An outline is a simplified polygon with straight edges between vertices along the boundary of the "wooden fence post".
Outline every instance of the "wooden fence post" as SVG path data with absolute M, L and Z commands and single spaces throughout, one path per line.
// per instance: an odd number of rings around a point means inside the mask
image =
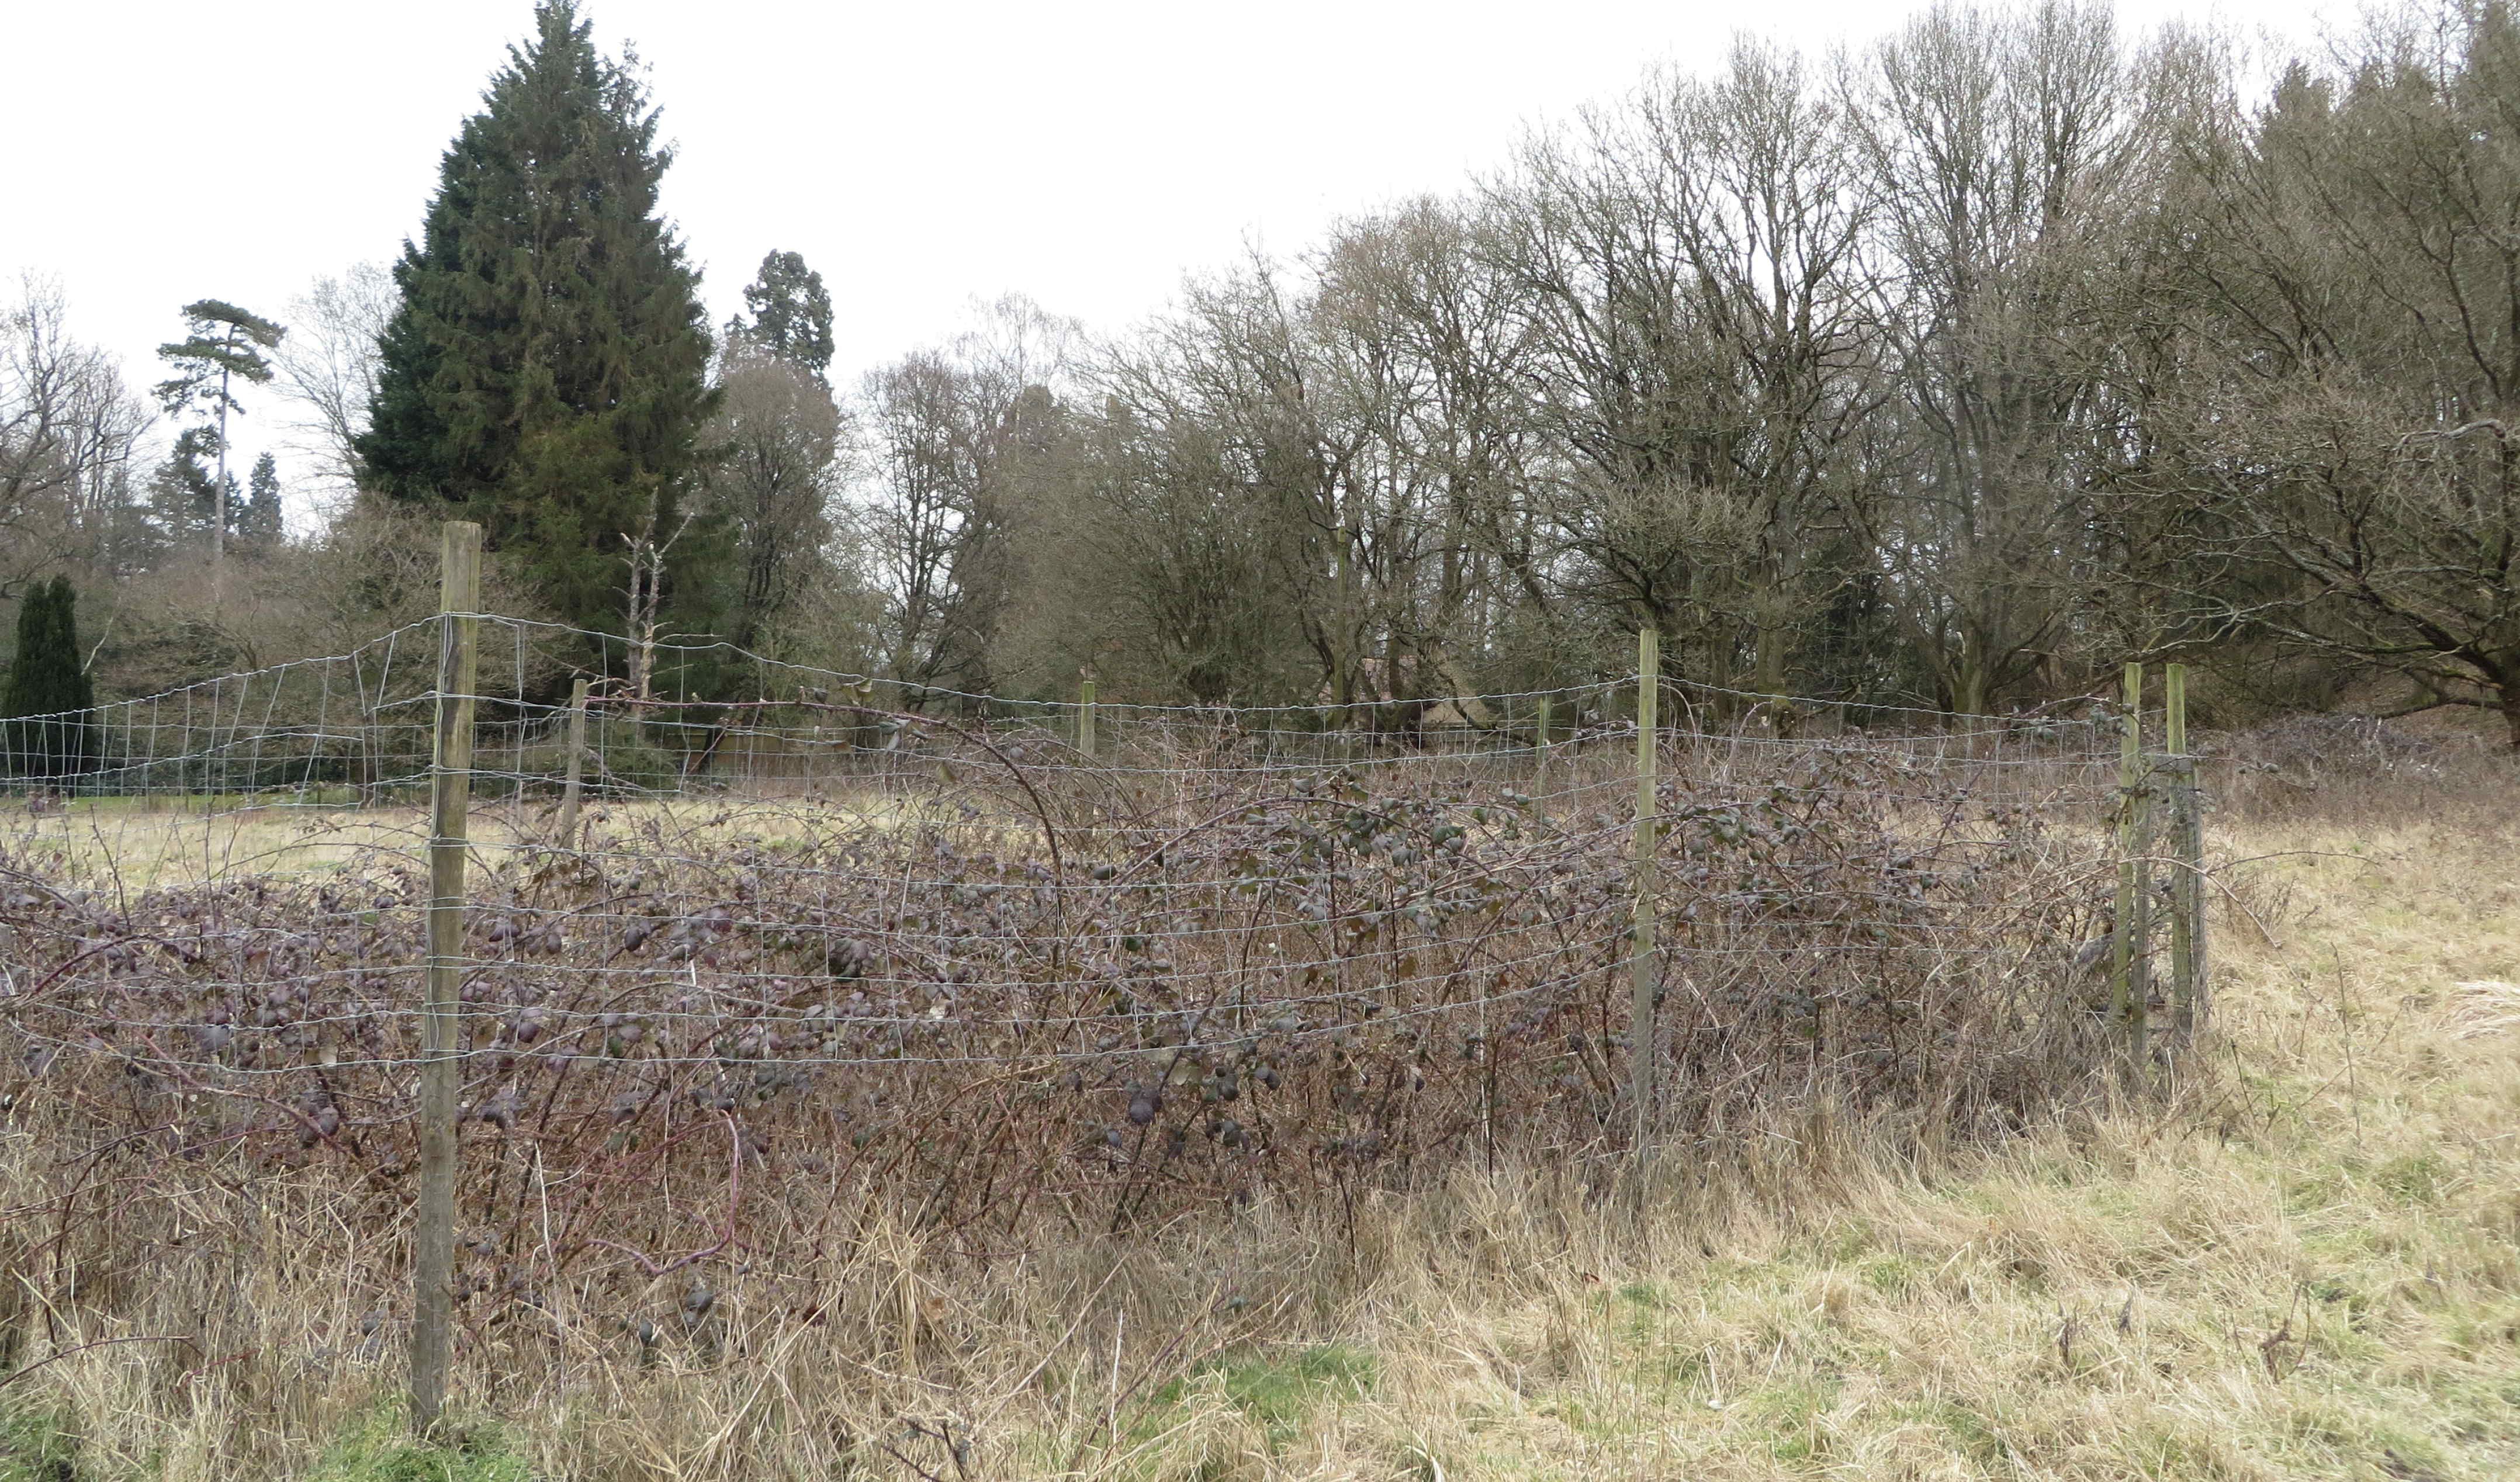
M 2126 1032 L 2132 1063 L 2139 1067 L 2145 1051 L 2149 946 L 2148 873 L 2141 867 L 2142 831 L 2146 815 L 2141 738 L 2141 705 L 2144 665 L 2130 661 L 2124 668 L 2124 730 L 2122 735 L 2117 914 L 2114 931 L 2112 1013 Z
M 419 1109 L 420 1188 L 412 1239 L 415 1307 L 411 1346 L 413 1425 L 424 1437 L 435 1426 L 443 1408 L 450 1358 L 461 994 L 465 930 L 465 883 L 474 699 L 481 528 L 470 521 L 447 521 L 443 527 L 441 549 L 441 627 L 431 776 L 430 898 L 428 921 L 428 946 Z
M 2186 665 L 2174 662 L 2166 667 L 2165 710 L 2172 793 L 2170 827 L 2177 861 L 2172 895 L 2173 1027 L 2182 1038 L 2193 1034 L 2201 996 L 2204 940 L 2201 825 L 2193 756 L 2188 749 L 2186 732 Z
M 514 699 L 515 731 L 511 808 L 511 845 L 522 845 L 526 827 L 525 767 L 527 733 L 529 728 L 525 690 L 526 653 L 523 625 L 512 625 L 515 642 Z
M 1089 675 L 1081 680 L 1077 727 L 1077 748 L 1088 761 L 1096 758 L 1098 745 L 1096 705 L 1097 688 L 1095 680 Z
M 1651 1154 L 1651 1119 L 1655 1099 L 1658 1044 L 1656 991 L 1656 784 L 1659 677 L 1659 631 L 1650 622 L 1639 629 L 1638 784 L 1634 842 L 1634 954 L 1632 962 L 1632 1013 L 1630 1054 L 1637 1167 L 1641 1177 L 1648 1170 Z
M 581 801 L 586 716 L 590 683 L 582 676 L 573 682 L 566 738 L 565 775 L 560 834 L 562 847 L 571 850 L 578 849 L 578 830 Z
M 1538 699 L 1537 717 L 1535 729 L 1535 748 L 1539 759 L 1545 762 L 1551 741 L 1552 723 L 1552 695 L 1543 691 Z

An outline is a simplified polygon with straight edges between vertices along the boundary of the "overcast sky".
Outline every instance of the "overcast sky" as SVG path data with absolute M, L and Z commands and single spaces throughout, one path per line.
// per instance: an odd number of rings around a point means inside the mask
M 1186 272 L 1220 266 L 1247 241 L 1297 252 L 1331 219 L 1415 194 L 1449 191 L 1498 162 L 1521 127 L 1623 91 L 1654 61 L 1710 66 L 1743 24 L 1804 44 L 1859 43 L 1921 7 L 1911 0 L 1785 0 L 1763 7 L 1600 0 L 1195 4 L 865 4 L 585 0 L 602 46 L 636 42 L 677 155 L 663 197 L 703 278 L 712 323 L 723 323 L 766 249 L 795 249 L 824 274 L 835 302 L 836 372 L 849 374 L 955 330 L 972 301 L 1016 290 L 1098 330 L 1117 329 L 1162 305 Z M 73 334 L 120 353 L 135 384 L 158 380 L 155 345 L 176 337 L 181 303 L 220 296 L 276 319 L 314 277 L 391 257 L 419 222 L 444 147 L 532 16 L 530 0 L 42 3 L 27 0 L 0 19 L 0 50 L 14 59 L 0 106 L 7 159 L 0 204 L 0 275 L 49 275 L 67 292 Z M 2241 30 L 2308 33 L 2302 6 L 2275 0 L 2121 0 L 2130 29 L 2181 16 Z M 262 397 L 238 441 L 248 455 L 274 433 L 279 410 Z

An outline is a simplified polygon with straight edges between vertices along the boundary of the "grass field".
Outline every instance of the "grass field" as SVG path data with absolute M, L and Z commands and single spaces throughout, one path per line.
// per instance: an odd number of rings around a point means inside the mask
M 428 836 L 428 813 L 419 805 L 357 808 L 327 799 L 301 801 L 266 795 L 183 798 L 179 807 L 158 799 L 76 799 L 44 813 L 1 822 L 15 850 L 55 881 L 137 893 L 164 886 L 338 871 L 375 850 L 423 859 Z M 834 811 L 859 824 L 878 825 L 916 815 L 928 805 L 904 794 L 862 790 L 805 800 L 600 799 L 585 804 L 584 830 L 591 848 L 635 836 L 651 823 L 669 836 L 711 842 L 738 836 L 773 843 L 797 831 L 795 816 L 811 809 L 817 827 L 831 827 Z M 550 848 L 558 838 L 559 807 L 550 798 L 528 797 L 520 808 L 506 799 L 474 803 L 467 831 L 476 868 L 496 867 L 519 849 Z
M 205 1365 L 177 1401 L 138 1379 L 120 1345 L 79 1349 L 0 1388 L 0 1479 L 391 1478 L 1102 1477 L 1150 1478 L 2498 1478 L 2520 1474 L 2520 775 L 2497 760 L 2449 780 L 2362 782 L 2243 805 L 2211 838 L 2229 892 L 2216 918 L 2216 1027 L 2174 1090 L 1981 1147 L 1933 1146 L 1893 1124 L 1775 1127 L 1701 1179 L 1675 1153 L 1670 1188 L 1642 1212 L 1560 1169 L 1502 1170 L 1361 1206 L 1333 1228 L 1250 1217 L 942 1274 L 923 1269 L 917 1239 L 873 1211 L 830 1269 L 832 1316 L 739 1307 L 702 1342 L 577 1332 L 557 1347 L 485 1339 L 518 1360 L 501 1384 L 469 1390 L 460 1444 L 424 1454 L 394 1439 L 399 1354 L 362 1331 L 350 1296 L 375 1255 L 324 1238 L 322 1190 L 261 1207 L 274 1235 L 223 1292 L 185 1292 L 182 1302 L 244 1304 L 259 1341 Z M 147 1339 L 141 1325 L 89 1337 Z

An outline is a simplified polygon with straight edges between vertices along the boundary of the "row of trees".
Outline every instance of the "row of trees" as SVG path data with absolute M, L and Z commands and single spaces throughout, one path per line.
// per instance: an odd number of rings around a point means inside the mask
M 1637 623 L 1660 627 L 1676 673 L 1735 691 L 1910 701 L 1982 714 L 2098 687 L 2127 655 L 2189 651 L 2290 702 L 2487 706 L 2520 735 L 2514 419 L 2520 404 L 2520 28 L 2500 2 L 2403 14 L 2355 36 L 2330 64 L 2290 63 L 2262 100 L 2243 95 L 2239 63 L 2213 38 L 2171 29 L 2130 45 L 2103 5 L 2057 2 L 2007 11 L 1933 10 L 1863 55 L 1823 61 L 1746 40 L 1713 73 L 1656 72 L 1629 99 L 1534 137 L 1477 189 L 1349 222 L 1296 264 L 1260 258 L 1186 289 L 1178 307 L 1136 335 L 1006 381 L 986 353 L 905 364 L 862 397 L 884 467 L 863 503 L 892 673 L 965 689 L 1057 690 L 1091 665 L 1122 692 L 1221 700 L 1410 698 L 1553 685 L 1621 669 Z M 968 411 L 902 419 L 901 376 L 923 368 Z M 952 427 L 959 462 L 903 459 Z
M 1622 670 L 1636 624 L 1659 626 L 1674 673 L 1717 688 L 1999 711 L 2094 688 L 2124 656 L 2183 651 L 2278 702 L 2489 706 L 2520 736 L 2520 600 L 2514 597 L 2513 399 L 2520 387 L 2520 32 L 2504 0 L 2403 11 L 2258 88 L 2217 38 L 2174 29 L 2131 41 L 2089 0 L 1929 12 L 1860 54 L 1819 58 L 1745 40 L 1710 72 L 1655 71 L 1631 96 L 1533 135 L 1473 188 L 1346 222 L 1294 261 L 1260 256 L 1187 285 L 1169 312 L 1101 342 L 1017 298 L 989 306 L 966 334 L 833 386 L 832 297 L 799 256 L 770 253 L 735 321 L 712 332 L 655 191 L 670 160 L 638 72 L 593 48 L 573 3 L 551 0 L 447 155 L 424 229 L 392 271 L 321 284 L 264 349 L 339 480 L 364 492 L 292 560 L 403 570 L 376 554 L 454 511 L 486 524 L 502 601 L 630 640 L 719 635 L 743 647 L 940 690 L 1061 696 L 1089 669 L 1108 696 L 1245 702 L 1408 700 L 1560 685 Z M 130 508 L 162 543 L 217 504 L 215 470 L 121 503 L 146 413 L 37 306 L 12 331 L 7 406 L 62 405 L 0 441 L 0 517 L 83 530 L 100 551 Z M 414 581 L 292 571 L 286 606 L 330 637 L 416 603 Z M 229 528 L 260 530 L 248 496 Z
M 0 532 L 7 536 L 8 559 L 0 563 L 0 595 L 14 600 L 34 573 L 54 566 L 97 582 L 144 573 L 196 549 L 218 562 L 232 540 L 249 555 L 268 555 L 286 539 L 284 496 L 276 456 L 260 453 L 242 485 L 228 467 L 230 416 L 243 413 L 236 382 L 268 383 L 274 372 L 265 354 L 285 333 L 280 327 L 227 303 L 205 300 L 184 308 L 187 337 L 159 351 L 172 374 L 145 398 L 126 384 L 112 358 L 72 338 L 59 291 L 29 280 L 0 318 Z M 181 424 L 160 461 L 144 472 L 144 450 L 160 412 Z

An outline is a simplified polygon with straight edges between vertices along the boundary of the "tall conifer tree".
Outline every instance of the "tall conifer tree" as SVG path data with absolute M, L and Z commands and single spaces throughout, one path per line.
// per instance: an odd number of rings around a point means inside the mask
M 267 451 L 260 454 L 252 468 L 248 484 L 248 499 L 235 523 L 240 543 L 249 551 L 264 554 L 282 545 L 285 532 L 285 517 L 275 456 Z
M 285 328 L 231 303 L 206 298 L 185 306 L 183 312 L 189 333 L 186 340 L 162 344 L 158 353 L 176 373 L 156 388 L 162 407 L 172 416 L 202 408 L 213 418 L 214 431 L 204 429 L 217 460 L 216 485 L 232 488 L 227 465 L 229 414 L 244 414 L 232 382 L 241 380 L 253 384 L 267 384 L 274 377 L 266 351 L 276 348 L 287 334 Z M 235 511 L 212 502 L 209 524 L 214 561 L 222 562 Z
M 14 660 L 0 696 L 0 768 L 21 777 L 63 777 L 87 771 L 93 758 L 93 683 L 82 667 L 75 624 L 75 591 L 65 576 L 31 587 L 18 612 Z
M 751 319 L 738 317 L 728 326 L 732 332 L 745 336 L 772 354 L 807 370 L 819 380 L 825 376 L 833 353 L 832 304 L 821 275 L 807 266 L 799 252 L 774 250 L 764 255 L 755 281 L 742 291 Z
M 370 485 L 406 501 L 439 501 L 483 524 L 490 546 L 509 553 L 537 591 L 570 620 L 601 631 L 621 631 L 632 540 L 667 546 L 665 611 L 686 631 L 705 624 L 711 563 L 722 559 L 709 530 L 684 523 L 698 433 L 713 401 L 705 377 L 710 348 L 695 272 L 657 208 L 658 184 L 672 155 L 656 143 L 657 116 L 632 59 L 608 59 L 594 46 L 574 0 L 544 0 L 532 39 L 517 47 L 441 160 L 441 181 L 417 242 L 408 242 L 394 272 L 401 301 L 385 332 L 370 430 L 355 444 Z

